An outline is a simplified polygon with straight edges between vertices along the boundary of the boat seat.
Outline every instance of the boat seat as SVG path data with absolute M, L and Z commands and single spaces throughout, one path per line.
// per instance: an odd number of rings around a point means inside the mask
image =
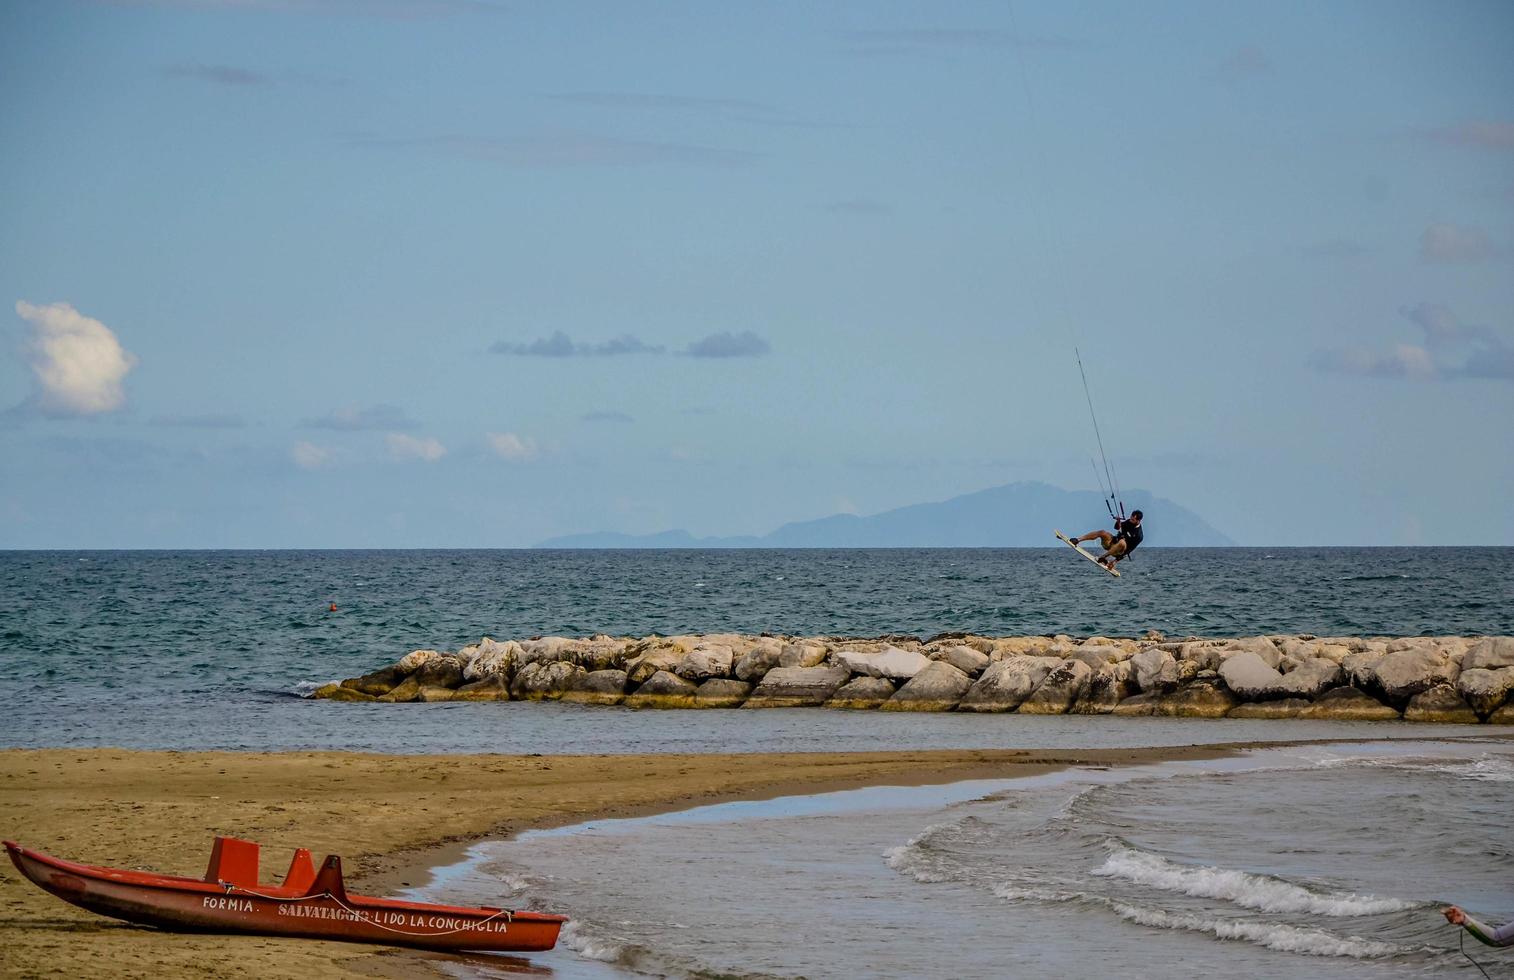
M 259 882 L 259 858 L 260 848 L 257 843 L 229 837 L 215 837 L 209 865 L 204 880 L 211 883 L 226 883 L 243 887 L 256 888 Z

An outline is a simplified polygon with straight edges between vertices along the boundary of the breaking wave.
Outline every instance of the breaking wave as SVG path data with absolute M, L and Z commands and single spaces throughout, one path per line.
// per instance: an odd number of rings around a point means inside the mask
M 1214 918 L 1190 913 L 1174 913 L 1111 901 L 1108 906 L 1122 919 L 1144 926 L 1204 933 L 1226 940 L 1241 940 L 1276 950 L 1306 955 L 1375 959 L 1413 952 L 1412 948 L 1350 936 L 1345 936 L 1323 930 L 1255 920 Z
M 1222 899 L 1239 906 L 1264 912 L 1301 913 L 1334 917 L 1345 917 L 1389 913 L 1416 907 L 1417 903 L 1349 892 L 1315 891 L 1279 878 L 1231 869 L 1183 865 L 1154 854 L 1117 845 L 1102 866 L 1092 871 L 1096 876 L 1120 878 L 1161 890 L 1197 897 Z

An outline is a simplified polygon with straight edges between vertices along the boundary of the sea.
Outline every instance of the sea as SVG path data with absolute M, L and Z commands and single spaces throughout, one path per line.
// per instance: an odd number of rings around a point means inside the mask
M 454 649 L 483 637 L 732 631 L 843 635 L 1024 634 L 1219 636 L 1269 633 L 1514 635 L 1509 548 L 1259 549 L 1141 549 L 1117 581 L 1061 548 L 1004 550 L 0 552 L 0 745 L 244 750 L 333 749 L 409 753 L 731 752 L 1110 747 L 1296 741 L 1213 760 L 1106 769 L 1085 767 L 1023 779 L 872 789 L 703 807 L 635 820 L 598 821 L 483 843 L 414 891 L 428 900 L 541 908 L 573 917 L 557 950 L 528 957 L 466 957 L 445 964 L 456 976 L 671 977 L 1211 977 L 1514 977 L 1514 952 L 1460 944 L 1437 910 L 1452 901 L 1493 922 L 1514 917 L 1514 727 L 849 712 L 818 710 L 663 712 L 553 704 L 334 705 L 301 697 L 319 683 L 368 671 L 417 648 Z

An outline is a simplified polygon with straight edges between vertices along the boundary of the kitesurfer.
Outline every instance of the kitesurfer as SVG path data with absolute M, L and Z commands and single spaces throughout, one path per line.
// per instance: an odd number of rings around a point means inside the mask
M 1514 919 L 1495 929 L 1480 922 L 1455 905 L 1443 909 L 1443 913 L 1450 924 L 1462 926 L 1477 939 L 1486 945 L 1497 947 L 1507 947 L 1514 946 Z
M 1107 568 L 1112 569 L 1116 562 L 1128 556 L 1144 540 L 1141 526 L 1143 515 L 1141 510 L 1133 510 L 1128 518 L 1116 519 L 1114 533 L 1102 529 L 1089 532 L 1072 540 L 1074 546 L 1086 541 L 1098 540 L 1105 552 L 1097 560 Z

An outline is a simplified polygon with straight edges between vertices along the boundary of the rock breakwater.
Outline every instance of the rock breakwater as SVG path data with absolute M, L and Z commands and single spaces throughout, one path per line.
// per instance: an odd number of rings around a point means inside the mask
M 825 707 L 856 710 L 1000 712 L 1357 720 L 1514 724 L 1514 637 L 1322 637 L 1303 635 L 1169 639 L 1153 631 L 1140 638 L 1046 636 L 992 637 L 954 633 L 925 638 L 902 635 L 860 638 L 723 634 L 635 637 L 552 637 L 499 641 L 487 638 L 454 652 L 417 650 L 364 676 L 324 685 L 310 697 L 342 701 L 412 702 L 506 700 L 554 700 L 648 708 Z

